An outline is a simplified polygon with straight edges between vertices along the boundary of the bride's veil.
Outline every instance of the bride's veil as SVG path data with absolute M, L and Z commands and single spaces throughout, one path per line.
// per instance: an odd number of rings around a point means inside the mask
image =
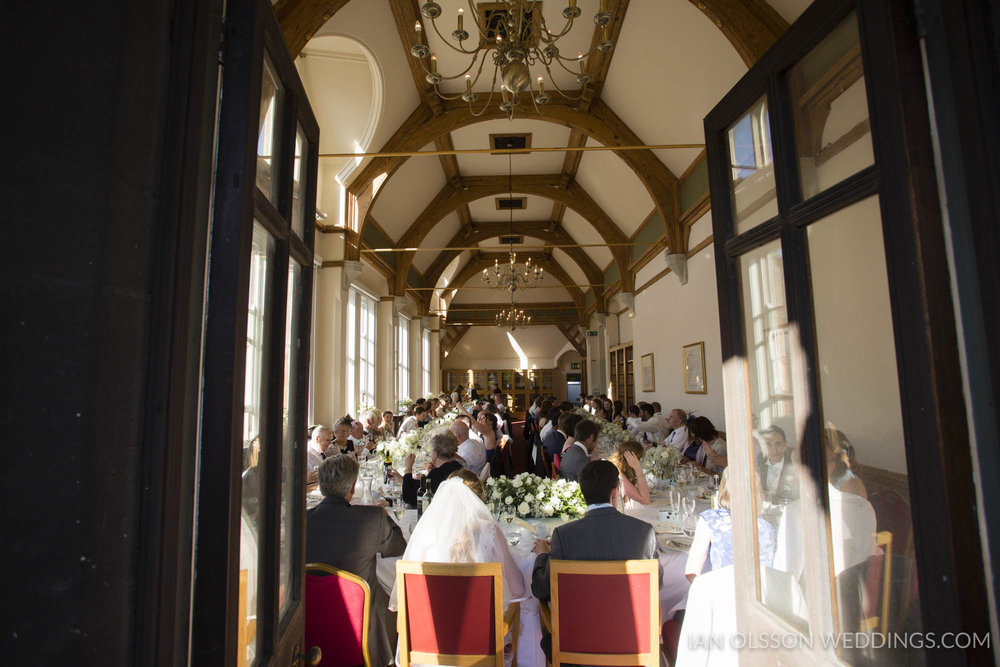
M 489 508 L 459 477 L 446 480 L 439 485 L 432 502 L 415 527 L 402 558 L 407 561 L 438 562 L 502 562 L 502 554 L 499 549 L 496 525 Z M 394 585 L 391 597 L 391 607 L 395 608 L 396 592 Z

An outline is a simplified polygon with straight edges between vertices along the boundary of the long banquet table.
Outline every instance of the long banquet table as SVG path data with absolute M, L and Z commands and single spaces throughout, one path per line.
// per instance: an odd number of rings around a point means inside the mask
M 661 620 L 670 619 L 676 611 L 684 608 L 690 584 L 684 574 L 688 552 L 669 549 L 662 545 L 670 535 L 658 536 L 659 547 L 658 555 L 663 571 L 660 593 Z M 544 667 L 546 663 L 540 647 L 541 634 L 537 599 L 529 595 L 526 599 L 520 601 L 520 624 L 517 652 L 517 666 L 522 667 Z M 564 522 L 558 519 L 529 519 L 516 521 L 513 528 L 521 531 L 521 543 L 510 548 L 529 590 L 535 555 L 531 551 L 535 531 L 540 524 L 546 526 L 550 535 L 553 529 Z M 651 505 L 628 509 L 625 513 L 657 526 L 659 511 L 670 505 L 663 495 L 654 493 Z M 395 564 L 398 558 L 380 558 L 377 569 L 378 581 L 387 591 L 391 591 L 395 578 Z M 400 522 L 407 539 L 416 517 L 416 510 L 408 510 Z M 696 513 L 708 508 L 709 500 L 698 499 Z M 700 489 L 693 484 L 687 491 L 697 494 Z

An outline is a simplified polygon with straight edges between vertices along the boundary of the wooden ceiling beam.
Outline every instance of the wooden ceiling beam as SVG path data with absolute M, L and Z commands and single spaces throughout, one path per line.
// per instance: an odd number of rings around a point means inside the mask
M 787 29 L 789 24 L 764 0 L 689 0 L 717 26 L 732 45 L 748 68 L 752 67 L 770 48 Z
M 278 0 L 278 2 L 273 6 L 292 59 L 296 58 L 315 33 L 337 12 L 345 6 L 351 0 Z
M 523 194 L 542 196 L 562 203 L 575 211 L 591 224 L 607 244 L 623 244 L 628 242 L 627 238 L 611 219 L 578 184 L 574 183 L 565 189 L 559 187 L 560 175 L 517 175 L 513 177 L 513 191 Z M 456 193 L 446 185 L 425 208 L 399 240 L 397 245 L 401 247 L 417 247 L 440 220 L 460 206 L 482 198 L 508 192 L 508 175 L 470 177 L 465 179 L 466 188 Z M 623 289 L 630 292 L 633 279 L 628 270 L 628 253 L 623 245 L 614 245 L 609 248 L 614 258 L 623 282 Z M 400 278 L 405 276 L 413 260 L 414 252 L 400 252 L 397 261 L 397 282 L 394 294 L 401 294 L 406 282 Z
M 576 330 L 565 325 L 559 324 L 557 327 L 567 340 L 582 357 L 586 357 L 586 347 L 577 339 L 575 334 Z
M 549 104 L 543 117 L 524 109 L 516 112 L 514 117 L 535 119 L 575 129 L 607 146 L 642 145 L 642 141 L 602 100 L 596 100 L 591 104 L 589 113 L 574 107 L 560 104 Z M 497 109 L 488 107 L 481 116 L 473 116 L 464 102 L 445 101 L 443 105 L 445 111 L 439 116 L 414 112 L 408 120 L 407 132 L 398 132 L 381 150 L 388 152 L 417 150 L 454 129 L 489 120 L 507 117 Z M 677 179 L 650 149 L 614 152 L 630 168 L 643 185 L 672 235 L 671 246 L 680 249 L 684 238 L 676 223 Z M 375 158 L 360 173 L 348 189 L 355 196 L 370 189 L 370 181 L 382 173 L 393 174 L 408 158 Z M 362 230 L 376 199 L 387 188 L 383 187 L 362 207 L 357 207 L 359 221 L 358 228 Z M 426 120 L 418 127 L 413 127 L 418 116 Z

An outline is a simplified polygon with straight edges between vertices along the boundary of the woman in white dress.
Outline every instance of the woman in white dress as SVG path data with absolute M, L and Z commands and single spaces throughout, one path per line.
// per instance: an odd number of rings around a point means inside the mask
M 623 511 L 636 508 L 641 505 L 648 505 L 651 501 L 647 482 L 639 460 L 643 453 L 643 447 L 640 443 L 633 441 L 625 441 L 619 445 L 617 449 L 608 459 L 615 464 L 619 471 L 619 511 Z
M 503 607 L 527 596 L 527 587 L 508 546 L 505 536 L 484 501 L 482 482 L 475 475 L 463 470 L 457 472 L 438 486 L 432 502 L 418 522 L 410 538 L 401 560 L 424 562 L 485 563 L 500 562 L 503 570 Z M 394 585 L 390 598 L 390 609 L 396 610 L 396 590 Z

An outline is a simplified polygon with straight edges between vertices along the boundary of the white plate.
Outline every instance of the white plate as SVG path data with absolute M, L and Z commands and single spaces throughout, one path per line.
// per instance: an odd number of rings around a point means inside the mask
M 654 531 L 658 534 L 681 535 L 683 530 L 671 522 L 653 522 Z
M 662 549 L 680 552 L 688 552 L 691 546 L 691 538 L 677 537 L 670 537 L 666 535 L 662 535 L 657 538 L 657 542 Z

